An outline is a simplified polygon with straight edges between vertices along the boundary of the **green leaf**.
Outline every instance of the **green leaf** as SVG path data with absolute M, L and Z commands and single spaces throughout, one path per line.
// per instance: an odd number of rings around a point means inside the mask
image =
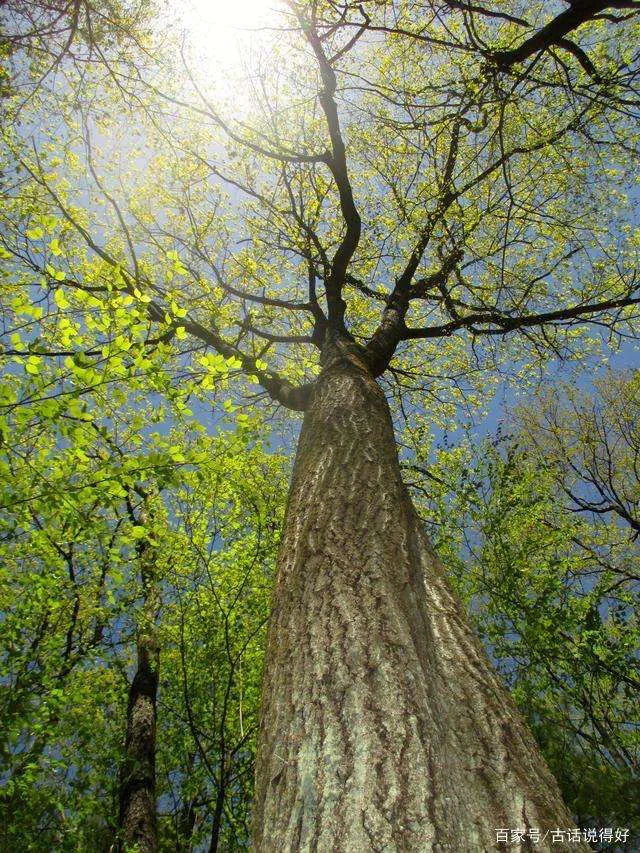
M 70 307 L 70 304 L 66 297 L 65 293 L 61 288 L 57 288 L 54 294 L 54 300 L 57 306 L 62 310 L 64 310 Z
M 145 527 L 137 525 L 133 525 L 130 530 L 131 536 L 135 539 L 141 539 L 145 537 L 147 531 Z

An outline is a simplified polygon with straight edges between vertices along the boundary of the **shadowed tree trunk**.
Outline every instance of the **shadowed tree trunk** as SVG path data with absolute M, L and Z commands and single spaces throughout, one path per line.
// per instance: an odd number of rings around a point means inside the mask
M 159 650 L 156 628 L 156 619 L 159 602 L 155 548 L 144 538 L 138 548 L 138 552 L 144 597 L 137 629 L 137 669 L 130 688 L 127 713 L 127 726 L 124 761 L 121 770 L 119 824 L 119 836 L 121 847 L 125 851 L 135 844 L 137 853 L 154 853 L 158 850 L 155 790 L 156 784 L 155 764 L 156 760 L 156 709 L 159 671 Z
M 299 444 L 281 548 L 267 656 L 254 808 L 254 851 L 480 851 L 497 849 L 496 828 L 568 828 L 574 824 L 532 737 L 470 628 L 428 541 L 401 478 L 390 413 L 381 389 L 351 347 L 340 344 L 325 348 L 323 372 L 307 410 Z M 587 848 L 554 843 L 553 850 Z M 549 839 L 535 849 L 552 849 Z M 530 842 L 509 849 L 533 849 Z
M 211 836 L 210 838 L 209 853 L 217 853 L 219 847 L 223 813 L 224 801 L 226 792 L 225 783 L 225 776 L 221 768 L 220 781 L 216 797 Z

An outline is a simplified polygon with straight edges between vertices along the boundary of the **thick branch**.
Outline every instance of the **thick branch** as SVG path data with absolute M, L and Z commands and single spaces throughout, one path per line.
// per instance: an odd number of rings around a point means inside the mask
M 366 349 L 369 365 L 374 376 L 379 376 L 385 371 L 399 342 L 404 337 L 406 313 L 410 299 L 422 296 L 430 289 L 436 287 L 445 293 L 445 305 L 449 299 L 445 284 L 455 265 L 461 260 L 462 252 L 457 248 L 443 259 L 441 269 L 411 287 L 395 288 L 383 313 L 380 325 L 369 342 Z
M 629 297 L 584 305 L 580 305 L 549 312 L 511 317 L 501 314 L 496 311 L 489 311 L 473 313 L 439 326 L 416 328 L 406 328 L 402 336 L 402 340 L 428 338 L 435 338 L 448 336 L 461 329 L 469 329 L 476 335 L 502 335 L 522 328 L 552 324 L 562 324 L 566 321 L 577 320 L 590 321 L 594 317 L 607 311 L 619 309 L 640 303 L 640 297 Z M 477 328 L 487 324 L 490 328 Z
M 539 52 L 547 49 L 553 45 L 561 46 L 577 55 L 575 47 L 584 59 L 585 54 L 574 44 L 565 40 L 566 36 L 585 22 L 592 20 L 599 13 L 609 8 L 623 8 L 640 9 L 640 4 L 633 2 L 608 2 L 608 0 L 577 0 L 569 4 L 568 8 L 527 39 L 518 47 L 512 50 L 492 52 L 491 58 L 500 71 L 506 71 L 515 64 L 523 61 Z
M 214 330 L 210 330 L 188 317 L 179 322 L 187 332 L 212 347 L 226 358 L 234 357 L 241 361 L 244 372 L 257 377 L 258 381 L 274 400 L 291 409 L 301 411 L 305 410 L 311 386 L 294 386 L 274 373 L 259 370 L 254 359 L 226 341 Z M 88 232 L 71 213 L 41 174 L 34 172 L 25 162 L 21 161 L 30 174 L 49 194 L 64 217 L 83 238 L 89 247 L 112 267 L 118 268 L 125 284 L 124 290 L 132 295 L 136 294 L 132 278 L 114 258 L 95 242 Z M 147 314 L 152 321 L 164 323 L 166 311 L 153 299 L 145 305 Z M 150 290 L 159 290 L 145 281 Z
M 273 343 L 300 344 L 316 344 L 314 338 L 310 335 L 281 334 L 273 333 L 257 328 L 248 321 L 244 321 L 239 324 L 243 330 L 247 331 L 256 336 Z
M 339 329 L 344 329 L 344 317 L 346 305 L 342 297 L 342 288 L 345 282 L 348 265 L 356 250 L 360 240 L 361 230 L 361 219 L 355 203 L 347 166 L 345 145 L 342 137 L 336 103 L 334 97 L 337 83 L 335 73 L 323 50 L 319 37 L 313 28 L 301 21 L 306 38 L 313 50 L 319 66 L 324 86 L 318 96 L 326 119 L 332 147 L 331 154 L 326 161 L 336 182 L 338 190 L 341 210 L 346 227 L 346 231 L 332 261 L 330 272 L 325 283 L 329 323 Z
M 227 358 L 236 358 L 241 362 L 243 371 L 247 374 L 256 376 L 260 384 L 276 402 L 280 403 L 287 408 L 298 411 L 305 411 L 312 385 L 295 386 L 285 379 L 272 372 L 258 369 L 254 358 L 244 353 L 226 341 L 214 330 L 208 329 L 197 322 L 186 318 L 182 323 L 186 331 L 211 346 L 219 353 Z

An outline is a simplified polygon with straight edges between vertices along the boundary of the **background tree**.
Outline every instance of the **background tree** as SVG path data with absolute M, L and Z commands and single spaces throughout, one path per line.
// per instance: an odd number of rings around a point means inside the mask
M 615 15 L 613 4 L 562 17 L 564 4 L 527 4 L 527 23 L 518 4 L 506 9 L 415 3 L 359 6 L 308 3 L 285 5 L 280 50 L 262 58 L 250 108 L 237 98 L 230 112 L 223 93 L 194 73 L 186 52 L 155 51 L 151 34 L 141 50 L 87 64 L 80 89 L 73 63 L 58 63 L 63 80 L 55 119 L 25 145 L 28 129 L 5 137 L 7 211 L 2 233 L 20 311 L 38 275 L 47 308 L 19 328 L 8 318 L 6 356 L 38 372 L 41 359 L 67 357 L 87 381 L 147 369 L 149 351 L 159 351 L 184 379 L 156 370 L 157 391 L 180 399 L 213 390 L 212 372 L 238 375 L 235 394 L 250 393 L 257 383 L 274 402 L 306 413 L 285 525 L 267 661 L 255 808 L 256 847 L 393 845 L 417 848 L 492 845 L 498 825 L 556 826 L 569 822 L 554 782 L 473 636 L 424 535 L 401 480 L 391 419 L 381 388 L 389 388 L 410 422 L 426 393 L 441 391 L 452 405 L 466 385 L 479 391 L 505 363 L 525 376 L 558 354 L 581 356 L 598 342 L 582 331 L 605 327 L 611 337 L 635 334 L 637 291 L 629 153 L 634 147 L 636 7 Z M 73 324 L 59 348 L 46 329 L 60 311 Z M 116 317 L 122 329 L 115 338 L 95 313 Z M 30 103 L 31 116 L 43 115 L 37 93 Z M 525 50 L 529 22 L 538 34 Z M 139 179 L 152 169 L 153 186 Z M 81 178 L 84 162 L 93 187 Z
M 130 520 L 125 499 L 105 504 L 71 499 L 64 515 L 57 507 L 62 533 L 46 513 L 52 498 L 33 495 L 31 480 L 13 479 L 29 502 L 13 499 L 11 511 L 3 507 L 3 676 L 5 680 L 3 724 L 3 844 L 33 850 L 107 850 L 118 836 L 149 849 L 190 849 L 205 837 L 209 847 L 214 830 L 223 848 L 242 849 L 246 844 L 246 813 L 251 795 L 257 707 L 268 593 L 278 531 L 273 522 L 285 499 L 281 458 L 264 459 L 251 430 L 244 437 L 216 440 L 202 439 L 198 449 L 199 470 L 187 470 L 173 486 L 171 500 L 182 504 L 180 519 L 206 511 L 210 537 L 161 523 L 157 512 L 153 524 L 134 513 L 136 524 Z M 153 537 L 156 554 L 154 589 L 150 595 L 150 577 L 142 583 L 140 545 Z M 146 690 L 145 651 L 160 659 L 162 679 L 156 693 Z M 64 466 L 59 469 L 59 480 L 40 452 L 39 465 L 56 495 L 69 487 Z M 157 696 L 156 743 L 147 715 Z M 26 527 L 24 517 L 47 521 L 45 534 L 33 521 Z M 152 829 L 155 812 L 154 791 L 159 813 L 157 833 Z M 201 562 L 206 547 L 211 548 L 205 570 Z M 196 497 L 203 483 L 207 485 L 206 499 Z M 140 798 L 154 810 L 140 809 Z M 250 463 L 252 472 L 248 478 L 243 466 Z M 72 557 L 65 559 L 52 542 Z M 145 624 L 156 614 L 157 626 Z
M 219 470 L 201 467 L 186 490 L 176 493 L 172 507 L 179 531 L 176 544 L 181 557 L 172 603 L 161 626 L 168 674 L 164 676 L 161 698 L 161 734 L 159 760 L 165 779 L 165 807 L 161 809 L 161 836 L 185 850 L 203 846 L 212 851 L 247 849 L 261 677 L 274 562 L 285 498 L 285 472 L 282 458 L 240 443 L 226 452 Z
M 638 495 L 638 376 L 632 372 L 609 373 L 596 382 L 596 396 L 567 385 L 544 391 L 519 408 L 510 433 L 485 442 L 479 453 L 461 446 L 443 447 L 423 472 L 414 466 L 411 473 L 424 514 L 440 551 L 445 556 L 473 620 L 533 730 L 545 756 L 557 776 L 566 799 L 581 826 L 628 826 L 637 839 L 638 830 L 638 609 L 638 546 L 633 526 L 603 492 L 624 501 L 628 518 Z
M 277 537 L 276 519 L 285 497 L 281 457 L 265 455 L 257 418 L 220 409 L 217 424 L 233 430 L 215 440 L 187 427 L 170 428 L 187 415 L 181 399 L 151 406 L 145 402 L 162 376 L 163 353 L 156 350 L 115 383 L 108 370 L 87 383 L 87 360 L 25 360 L 2 376 L 2 584 L 2 845 L 24 849 L 109 850 L 115 840 L 168 850 L 211 834 L 215 815 L 218 836 L 242 847 L 246 833 L 233 801 L 249 802 L 253 767 L 255 717 L 266 601 Z M 209 767 L 224 766 L 225 782 L 220 794 L 203 770 L 195 744 L 206 745 Z M 65 315 L 51 319 L 46 332 L 58 341 L 71 333 Z M 93 320 L 109 325 L 115 338 L 123 315 L 93 313 Z M 203 603 L 201 556 L 212 547 L 206 569 L 211 596 Z M 193 685 L 195 661 L 205 664 L 196 689 Z M 166 676 L 158 691 L 157 666 L 159 656 Z M 31 302 L 21 304 L 23 318 L 38 308 Z M 226 712 L 220 716 L 217 699 L 226 696 Z M 156 791 L 161 820 L 155 832 Z M 190 813 L 197 819 L 195 826 L 179 818 Z M 218 746 L 214 725 L 220 727 L 223 748 Z M 117 371 L 121 365 L 116 356 L 109 363 Z M 224 589 L 224 608 L 215 594 Z M 190 718 L 196 734 L 186 735 Z M 189 677 L 181 670 L 189 662 Z
M 118 832 L 120 846 L 155 853 L 158 847 L 156 796 L 156 740 L 160 653 L 157 622 L 161 599 L 160 594 L 161 572 L 156 529 L 161 521 L 157 516 L 157 503 L 153 491 L 138 487 L 136 494 L 139 498 L 140 507 L 136 514 L 132 493 L 127 497 L 127 509 L 136 537 L 135 555 L 139 573 L 142 602 L 136 618 L 136 668 L 132 678 L 128 696 L 124 756 L 120 770 Z

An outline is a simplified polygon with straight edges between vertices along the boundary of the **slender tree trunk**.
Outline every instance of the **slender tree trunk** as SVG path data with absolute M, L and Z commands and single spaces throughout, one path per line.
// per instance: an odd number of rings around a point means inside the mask
M 159 650 L 156 628 L 156 618 L 159 601 L 154 548 L 144 541 L 138 549 L 141 571 L 144 599 L 138 623 L 137 644 L 137 669 L 130 688 L 127 713 L 127 726 L 124 761 L 121 770 L 120 794 L 119 833 L 122 849 L 126 850 L 135 845 L 137 853 L 154 853 L 158 850 L 155 790 L 156 784 L 155 762 L 156 758 L 156 709 L 159 667 Z
M 266 666 L 254 809 L 254 851 L 471 851 L 496 850 L 496 828 L 549 830 L 574 826 L 556 784 L 508 694 L 492 668 L 446 580 L 401 479 L 390 414 L 383 393 L 355 354 L 333 344 L 305 417 L 296 461 L 279 560 Z M 550 837 L 537 850 L 589 849 L 576 845 L 550 844 Z M 508 849 L 533 849 L 530 841 Z
M 217 853 L 219 845 L 222 822 L 225 793 L 225 779 L 221 772 L 220 784 L 218 789 L 213 817 L 213 822 L 209 848 L 209 853 Z
M 177 833 L 176 850 L 180 853 L 190 853 L 193 847 L 192 842 L 193 831 L 195 826 L 196 815 L 195 800 L 191 800 L 184 803 L 179 816 L 178 822 Z

